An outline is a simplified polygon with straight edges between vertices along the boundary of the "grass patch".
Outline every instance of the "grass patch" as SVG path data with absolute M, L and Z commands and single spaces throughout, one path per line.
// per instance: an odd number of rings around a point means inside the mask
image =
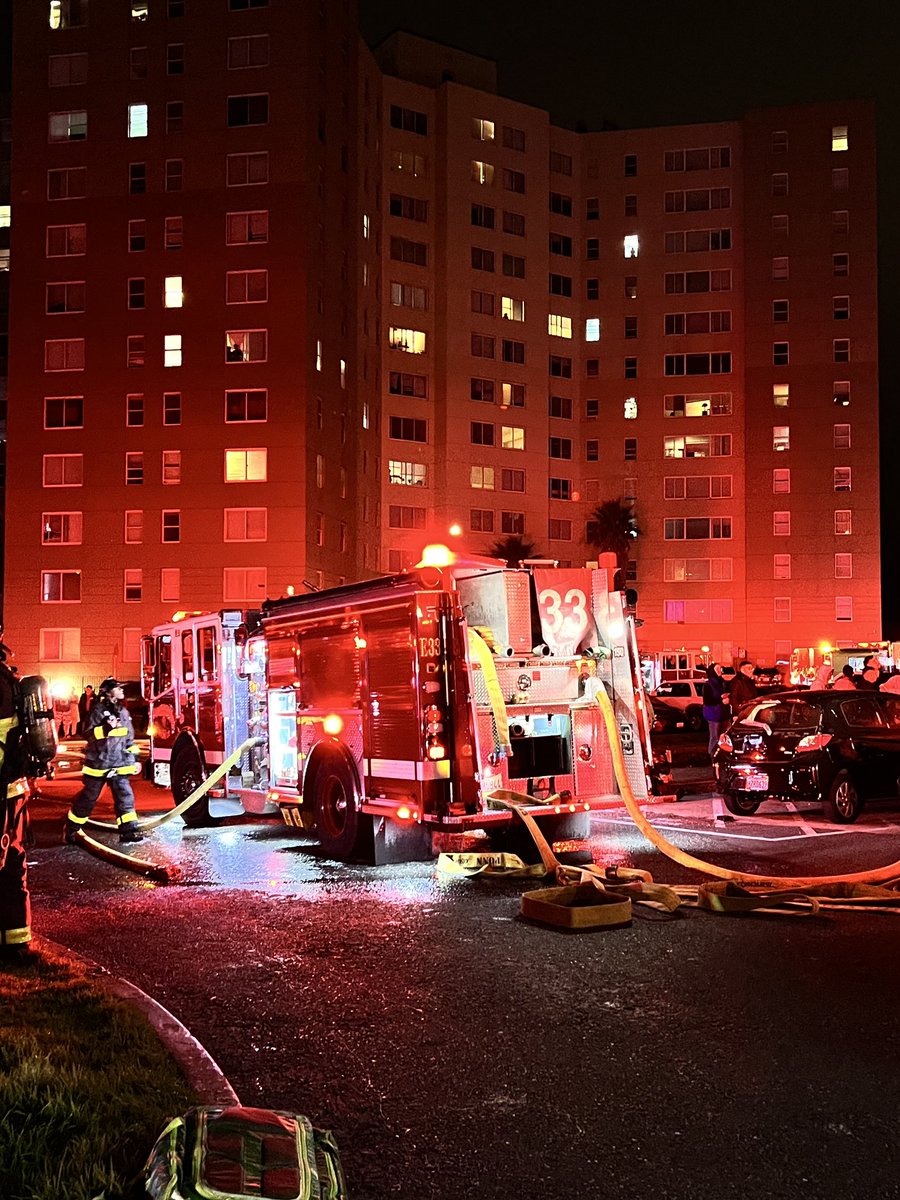
M 153 1142 L 167 1119 L 199 1102 L 145 1018 L 123 1002 L 108 997 L 89 972 L 74 961 L 45 950 L 30 963 L 0 968 L 0 1195 L 5 1200 L 114 1200 L 142 1196 L 142 1184 L 136 1182 Z

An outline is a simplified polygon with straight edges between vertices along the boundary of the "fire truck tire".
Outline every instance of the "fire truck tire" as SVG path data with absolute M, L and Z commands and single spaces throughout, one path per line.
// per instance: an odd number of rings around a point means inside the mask
M 205 781 L 206 773 L 196 749 L 191 746 L 185 746 L 178 753 L 171 766 L 171 789 L 176 806 L 184 800 Z M 203 796 L 183 814 L 182 818 L 186 826 L 190 828 L 201 827 L 212 823 L 209 807 L 208 794 Z
M 373 827 L 371 815 L 360 813 L 358 805 L 358 790 L 349 765 L 337 755 L 330 755 L 318 764 L 313 781 L 313 788 L 316 830 L 322 852 L 328 857 L 343 861 L 370 856 L 373 837 Z

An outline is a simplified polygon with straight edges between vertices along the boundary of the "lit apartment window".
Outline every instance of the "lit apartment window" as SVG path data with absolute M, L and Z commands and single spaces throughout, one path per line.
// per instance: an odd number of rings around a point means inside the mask
M 791 474 L 790 469 L 774 469 L 772 473 L 772 490 L 774 494 L 783 493 L 790 493 L 791 489 Z
M 224 477 L 226 483 L 239 482 L 265 482 L 267 475 L 267 448 L 255 448 L 253 449 L 230 449 L 225 451 L 224 466 Z
M 126 510 L 124 516 L 124 540 L 125 544 L 141 544 L 143 540 L 143 510 Z
M 179 485 L 182 479 L 181 450 L 163 450 L 162 455 L 162 484 L 167 485 Z
M 479 490 L 494 490 L 495 484 L 495 472 L 493 467 L 479 466 L 470 466 L 470 487 Z
M 503 296 L 501 299 L 501 314 L 502 318 L 514 321 L 525 321 L 525 304 L 524 300 L 516 299 L 511 297 Z
M 183 304 L 183 280 L 182 276 L 167 276 L 164 282 L 164 307 L 169 308 L 181 308 Z
M 421 354 L 426 352 L 426 336 L 425 332 L 409 328 L 390 326 L 389 331 L 389 344 L 390 348 L 414 354 Z
M 773 384 L 773 404 L 777 407 L 788 407 L 789 401 L 789 384 Z
M 46 545 L 77 545 L 82 543 L 82 512 L 44 512 L 41 518 L 42 543 Z
M 59 571 L 44 571 L 41 575 L 41 603 L 66 603 L 81 602 L 81 572 L 76 570 L 61 570 Z
M 227 508 L 223 510 L 223 541 L 228 542 L 267 541 L 267 508 L 262 507 L 257 508 Z
M 164 543 L 177 543 L 181 541 L 181 515 L 179 510 L 165 510 L 162 512 L 161 541 Z
M 852 621 L 853 617 L 853 604 L 852 597 L 845 597 L 839 596 L 835 598 L 835 621 Z
M 520 383 L 501 382 L 501 406 L 503 409 L 512 407 L 525 408 L 525 385 Z
M 87 112 L 83 110 L 74 110 L 65 112 L 50 114 L 48 120 L 48 140 L 52 143 L 68 142 L 85 140 L 87 136 Z
M 572 318 L 565 316 L 552 313 L 548 315 L 548 335 L 555 336 L 568 339 L 572 339 Z
M 177 334 L 164 335 L 164 367 L 177 367 L 182 365 L 182 336 Z
M 133 22 L 140 23 L 147 20 L 149 13 L 149 4 L 148 0 L 132 0 L 131 7 L 131 18 Z
M 624 419 L 637 419 L 638 415 L 638 405 L 637 398 L 632 396 L 625 398 L 624 403 L 623 415 Z
M 324 458 L 322 454 L 317 454 L 315 460 L 315 473 L 316 487 L 321 490 L 324 486 L 325 480 L 325 475 Z
M 473 118 L 472 126 L 473 130 L 473 136 L 477 139 L 483 141 L 493 141 L 495 137 L 495 125 L 493 121 L 477 118 Z
M 128 138 L 148 137 L 148 104 L 132 104 L 128 106 L 127 133 Z
M 773 578 L 784 580 L 792 578 L 792 563 L 790 554 L 775 554 L 773 557 Z
M 471 164 L 471 177 L 473 181 L 479 184 L 488 186 L 493 185 L 494 177 L 494 167 L 492 164 L 478 160 L 473 160 Z
M 772 447 L 774 451 L 779 452 L 790 450 L 790 426 L 774 426 L 773 433 Z
M 777 623 L 788 623 L 792 620 L 791 609 L 791 597 L 775 597 L 773 600 L 773 620 Z
M 322 372 L 323 368 L 323 350 L 322 341 L 318 338 L 316 345 L 315 366 L 317 372 Z
M 225 336 L 225 356 L 228 363 L 256 362 L 267 361 L 267 330 L 228 330 Z M 321 343 L 317 343 L 319 352 L 319 357 L 317 369 L 321 371 Z
M 853 557 L 851 553 L 836 553 L 834 557 L 834 578 L 853 578 L 853 570 L 852 563 Z
M 852 534 L 852 510 L 836 510 L 834 516 L 834 529 L 835 535 L 840 536 L 848 535 Z
M 388 482 L 395 485 L 424 487 L 426 483 L 426 465 L 421 463 L 403 460 L 389 460 L 388 467 Z
M 623 241 L 624 256 L 626 259 L 637 258 L 639 253 L 639 238 L 637 234 L 625 235 Z
M 525 431 L 523 427 L 505 426 L 504 424 L 501 428 L 501 447 L 505 449 L 518 450 L 524 450 L 525 446 Z
M 87 24 L 87 0 L 50 0 L 49 13 L 49 25 L 52 30 L 81 27 Z

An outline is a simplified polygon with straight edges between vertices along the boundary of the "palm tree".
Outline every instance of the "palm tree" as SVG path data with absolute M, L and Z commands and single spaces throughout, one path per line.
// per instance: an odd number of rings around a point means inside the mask
M 487 551 L 488 555 L 505 561 L 509 567 L 515 567 L 525 559 L 536 557 L 536 545 L 525 535 L 507 535 L 493 543 Z
M 601 503 L 590 514 L 587 525 L 587 540 L 599 553 L 610 552 L 616 555 L 618 566 L 624 573 L 628 563 L 633 542 L 639 532 L 634 513 L 633 504 L 620 497 L 614 500 L 608 500 Z

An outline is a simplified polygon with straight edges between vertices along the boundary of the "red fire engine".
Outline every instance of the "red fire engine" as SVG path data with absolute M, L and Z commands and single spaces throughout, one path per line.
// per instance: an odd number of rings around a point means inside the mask
M 428 857 L 432 852 L 431 833 L 485 829 L 495 838 L 520 825 L 495 794 L 514 791 L 554 839 L 586 836 L 591 810 L 617 795 L 609 748 L 594 692 L 603 683 L 614 699 L 631 783 L 645 797 L 649 739 L 633 626 L 620 593 L 607 591 L 605 570 L 561 569 L 540 562 L 512 570 L 490 560 L 471 560 L 443 568 L 423 565 L 410 572 L 264 603 L 261 609 L 180 615 L 143 638 L 143 680 L 149 705 L 153 780 L 182 801 L 251 734 L 262 739 L 235 764 L 222 787 L 187 812 L 189 822 L 240 811 L 259 814 L 280 811 L 287 823 L 316 831 L 324 853 L 342 860 L 359 857 L 380 863 Z

